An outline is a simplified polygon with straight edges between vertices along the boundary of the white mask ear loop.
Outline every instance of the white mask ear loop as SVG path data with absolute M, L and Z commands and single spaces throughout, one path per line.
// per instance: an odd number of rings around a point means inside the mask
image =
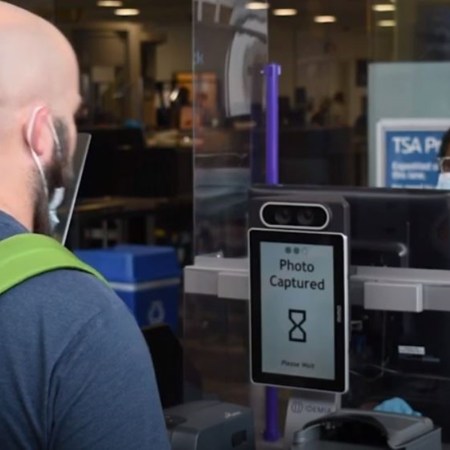
M 62 151 L 61 150 L 61 146 L 60 141 L 57 134 L 54 126 L 52 122 L 52 121 L 49 120 L 49 124 L 52 135 L 54 140 L 57 147 L 58 152 Z
M 32 135 L 34 128 L 36 117 L 40 110 L 44 108 L 43 106 L 39 106 L 34 109 L 31 116 L 30 120 L 28 124 L 26 135 L 27 142 L 31 152 L 34 161 L 38 169 L 43 183 L 47 198 L 49 194 L 48 191 L 48 187 L 47 182 L 41 162 L 32 145 Z M 56 134 L 56 133 L 52 126 L 52 133 Z

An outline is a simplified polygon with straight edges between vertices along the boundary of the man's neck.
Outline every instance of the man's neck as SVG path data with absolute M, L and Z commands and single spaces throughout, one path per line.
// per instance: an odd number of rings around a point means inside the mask
M 0 210 L 7 214 L 13 218 L 28 230 L 31 231 L 33 228 L 33 216 L 31 208 L 24 207 L 25 202 L 15 201 L 15 203 L 13 199 L 8 199 L 0 198 Z

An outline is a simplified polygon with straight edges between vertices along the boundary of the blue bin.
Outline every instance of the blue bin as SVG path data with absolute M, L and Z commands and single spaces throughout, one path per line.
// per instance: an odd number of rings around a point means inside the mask
M 180 289 L 181 271 L 179 266 L 175 249 L 171 247 L 131 245 L 121 245 L 108 249 L 78 250 L 74 253 L 82 260 L 100 272 L 108 281 L 110 285 L 129 307 L 140 327 L 161 323 L 167 323 L 176 334 L 178 330 L 178 302 L 180 295 Z

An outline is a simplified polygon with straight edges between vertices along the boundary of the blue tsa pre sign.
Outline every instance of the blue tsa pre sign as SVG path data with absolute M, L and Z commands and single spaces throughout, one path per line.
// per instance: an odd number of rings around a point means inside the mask
M 377 185 L 394 188 L 436 188 L 439 171 L 438 157 L 443 134 L 450 128 L 450 121 L 439 119 L 392 119 L 380 121 L 377 126 Z

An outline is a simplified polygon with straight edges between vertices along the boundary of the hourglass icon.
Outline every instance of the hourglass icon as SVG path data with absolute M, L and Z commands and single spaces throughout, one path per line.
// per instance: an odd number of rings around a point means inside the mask
M 289 309 L 289 320 L 292 322 L 293 326 L 289 333 L 289 341 L 294 342 L 307 342 L 307 335 L 305 330 L 300 326 L 305 323 L 306 319 L 306 311 L 302 310 L 297 310 Z

